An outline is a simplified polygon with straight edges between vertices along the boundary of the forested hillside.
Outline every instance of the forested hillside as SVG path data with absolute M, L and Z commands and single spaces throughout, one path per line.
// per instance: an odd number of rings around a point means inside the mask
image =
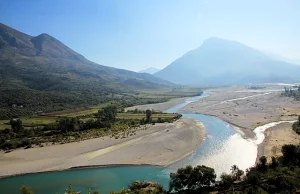
M 139 89 L 147 89 L 168 88 L 175 85 L 146 73 L 137 73 L 130 71 L 99 65 L 88 60 L 48 34 L 42 34 L 35 37 L 22 33 L 3 24 L 0 25 L 0 118 L 8 118 L 19 115 L 29 115 L 38 112 L 46 112 L 60 110 L 77 107 L 84 107 L 101 103 L 106 102 L 114 98 L 135 103 L 138 99 L 134 96 L 133 91 Z M 148 99 L 143 99 L 145 104 Z

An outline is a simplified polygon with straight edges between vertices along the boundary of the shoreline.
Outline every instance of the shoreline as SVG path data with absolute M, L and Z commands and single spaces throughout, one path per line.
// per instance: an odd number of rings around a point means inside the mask
M 300 144 L 300 136 L 293 131 L 292 128 L 292 123 L 287 121 L 288 122 L 278 123 L 277 125 L 267 128 L 264 132 L 265 137 L 262 143 L 258 144 L 258 154 L 256 162 L 258 162 L 259 158 L 262 156 L 266 156 L 268 160 L 269 161 L 270 161 L 272 156 L 276 157 L 281 156 L 281 146 L 285 145 L 286 144 L 293 144 L 295 145 Z
M 80 142 L 76 142 L 67 144 L 48 146 L 40 148 L 33 148 L 25 150 L 17 150 L 7 153 L 0 153 L 0 178 L 6 178 L 14 176 L 20 176 L 28 174 L 69 170 L 81 169 L 128 166 L 134 166 L 147 165 L 164 167 L 176 162 L 189 155 L 202 146 L 206 138 L 204 125 L 200 122 L 191 118 L 183 118 L 173 123 L 168 123 L 158 124 L 151 126 L 146 130 L 138 131 L 136 136 L 123 139 L 112 139 L 108 137 L 102 138 L 97 138 Z
M 221 120 L 227 123 L 236 131 L 240 134 L 241 134 L 243 138 L 248 139 L 252 139 L 256 137 L 255 133 L 252 131 L 255 129 L 252 130 L 238 125 L 234 123 L 233 122 L 226 119 L 224 119 L 215 115 L 209 114 L 200 113 L 196 112 L 195 114 L 200 114 L 213 117 Z
M 183 103 L 187 100 L 191 98 L 195 97 L 197 96 L 192 96 L 190 97 L 183 97 L 170 99 L 170 100 L 166 102 L 150 104 L 138 105 L 133 106 L 125 108 L 125 111 L 129 110 L 133 110 L 137 108 L 137 109 L 142 110 L 152 109 L 156 111 L 162 111 L 162 112 L 179 104 Z
M 21 176 L 31 175 L 38 174 L 56 172 L 61 172 L 77 170 L 84 170 L 93 169 L 110 168 L 127 167 L 132 167 L 147 166 L 151 166 L 163 168 L 164 166 L 152 164 L 106 164 L 102 165 L 95 165 L 79 166 L 71 167 L 66 169 L 58 170 L 53 170 L 36 172 L 32 172 L 17 174 L 8 175 L 0 176 L 0 180 L 6 179 L 18 176 L 18 177 Z

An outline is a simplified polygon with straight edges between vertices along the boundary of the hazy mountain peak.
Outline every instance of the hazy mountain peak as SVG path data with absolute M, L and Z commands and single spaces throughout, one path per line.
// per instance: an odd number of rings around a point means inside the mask
M 205 40 L 201 46 L 199 48 L 207 47 L 224 48 L 230 48 L 228 47 L 236 48 L 240 48 L 242 47 L 247 48 L 245 47 L 251 48 L 243 44 L 236 41 L 224 39 L 216 37 L 212 37 L 210 38 Z
M 229 84 L 248 83 L 288 81 L 299 79 L 300 67 L 281 61 L 276 60 L 267 56 L 263 53 L 257 50 L 243 44 L 235 41 L 213 37 L 204 41 L 200 47 L 194 50 L 189 51 L 181 57 L 177 59 L 165 68 L 155 74 L 156 76 L 180 84 Z
M 140 73 L 146 73 L 153 74 L 161 70 L 153 67 L 151 67 L 140 71 L 138 72 Z
M 217 37 L 211 37 L 207 39 L 202 43 L 210 43 L 221 42 L 225 42 L 223 41 L 227 42 L 230 40 L 228 40 Z

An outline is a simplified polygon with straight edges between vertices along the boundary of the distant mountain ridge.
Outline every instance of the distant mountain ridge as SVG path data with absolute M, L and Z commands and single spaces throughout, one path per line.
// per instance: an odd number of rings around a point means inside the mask
M 88 60 L 53 37 L 45 33 L 34 37 L 18 31 L 12 28 L 0 23 L 0 103 L 0 107 L 10 107 L 13 104 L 23 104 L 28 107 L 38 106 L 31 111 L 42 109 L 53 106 L 55 110 L 70 104 L 81 106 L 91 104 L 97 104 L 109 100 L 109 94 L 122 94 L 117 97 L 126 99 L 123 94 L 139 89 L 149 89 L 166 88 L 174 86 L 174 84 L 146 73 L 138 73 L 97 64 Z M 47 100 L 40 104 L 30 100 L 38 98 Z M 21 93 L 23 98 L 18 97 Z M 0 109 L 0 118 L 1 116 L 1 108 Z
M 252 48 L 237 42 L 214 37 L 204 41 L 202 45 L 198 48 L 190 51 L 185 54 L 160 71 L 154 74 L 156 76 L 178 84 L 196 84 L 207 85 L 211 84 L 216 85 L 223 85 L 252 83 L 273 82 L 287 82 L 299 80 L 300 71 L 300 67 L 297 65 L 273 59 L 262 53 Z
M 99 65 L 88 60 L 51 36 L 45 33 L 35 37 L 30 36 L 9 27 L 3 24 L 0 24 L 0 60 L 11 60 L 11 66 L 16 65 L 16 60 L 22 60 L 18 62 L 22 62 L 26 56 L 26 60 L 34 60 L 34 63 L 40 63 L 46 66 L 49 65 L 48 73 L 54 72 L 59 73 L 57 70 L 64 70 L 60 73 L 71 73 L 82 77 L 87 76 L 88 78 L 92 77 L 101 79 L 105 78 L 109 81 L 114 81 L 121 85 L 124 84 L 127 79 L 136 79 L 141 81 L 145 81 L 145 86 L 147 86 L 148 82 L 153 82 L 158 84 L 158 86 L 163 86 L 167 87 L 173 84 L 169 82 L 146 74 L 140 74 L 130 71 Z M 9 66 L 5 67 L 9 69 Z M 134 85 L 130 86 L 134 88 Z
M 155 67 L 152 67 L 139 71 L 139 73 L 146 73 L 153 74 L 161 70 L 162 69 L 153 68 Z

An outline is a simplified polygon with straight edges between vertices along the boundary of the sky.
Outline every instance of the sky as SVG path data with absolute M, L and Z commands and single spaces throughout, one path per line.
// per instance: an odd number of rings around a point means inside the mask
M 90 60 L 103 65 L 136 71 L 150 67 L 163 68 L 187 52 L 200 46 L 205 39 L 212 37 L 218 37 L 237 41 L 260 50 L 278 54 L 284 57 L 294 59 L 300 59 L 300 0 L 294 0 L 50 0 L 0 0 L 0 22 L 33 36 L 46 33 L 56 38 L 74 50 Z

